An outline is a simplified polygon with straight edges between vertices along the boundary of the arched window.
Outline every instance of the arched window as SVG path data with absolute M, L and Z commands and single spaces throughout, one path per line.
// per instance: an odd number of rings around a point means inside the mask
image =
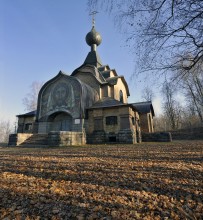
M 120 102 L 124 103 L 123 102 L 123 93 L 121 89 L 120 91 Z

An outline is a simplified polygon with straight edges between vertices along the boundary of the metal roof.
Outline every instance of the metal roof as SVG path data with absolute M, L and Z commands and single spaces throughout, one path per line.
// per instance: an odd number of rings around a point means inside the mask
M 93 65 L 96 67 L 98 67 L 102 66 L 102 62 L 100 57 L 98 53 L 96 52 L 98 51 L 90 51 L 87 56 L 84 62 L 84 64 L 88 64 Z
M 152 116 L 156 116 L 155 115 L 152 103 L 151 101 L 148 101 L 146 102 L 132 103 L 133 106 L 142 114 L 148 113 L 152 112 Z
M 110 69 L 109 65 L 104 65 L 100 67 L 98 67 L 98 70 L 102 72 L 103 71 L 110 70 Z
M 105 79 L 109 78 L 110 76 L 110 74 L 111 70 L 106 70 L 108 71 L 101 71 L 102 74 Z
M 124 103 L 123 103 L 110 97 L 105 97 L 95 103 L 89 108 L 88 109 L 106 108 L 116 107 L 127 106 L 131 107 L 136 110 L 137 110 L 132 104 Z
M 18 117 L 31 116 L 35 116 L 37 111 L 35 110 L 36 111 L 32 111 L 24 114 L 16 115 Z

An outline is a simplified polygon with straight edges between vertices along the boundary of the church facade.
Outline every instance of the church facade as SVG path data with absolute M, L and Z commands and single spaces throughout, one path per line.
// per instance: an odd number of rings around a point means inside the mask
M 124 76 L 118 75 L 115 69 L 111 69 L 108 65 L 103 65 L 97 51 L 97 47 L 101 42 L 101 37 L 93 25 L 92 29 L 86 36 L 86 42 L 91 48 L 83 64 L 75 70 L 69 75 L 61 71 L 58 74 L 43 85 L 39 93 L 38 98 L 37 110 L 26 114 L 18 115 L 18 126 L 17 133 L 10 138 L 9 144 L 20 145 L 24 143 L 29 138 L 34 135 L 46 134 L 47 144 L 51 146 L 57 146 L 85 144 L 96 144 L 113 142 L 120 143 L 136 143 L 141 142 L 142 131 L 147 132 L 153 132 L 153 124 L 154 110 L 151 102 L 129 104 L 128 101 L 130 94 L 128 86 Z

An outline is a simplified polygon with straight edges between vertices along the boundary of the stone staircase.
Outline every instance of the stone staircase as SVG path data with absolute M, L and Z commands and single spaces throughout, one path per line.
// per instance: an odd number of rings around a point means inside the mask
M 22 143 L 18 146 L 27 147 L 47 147 L 48 145 L 48 134 L 34 134 L 28 138 Z

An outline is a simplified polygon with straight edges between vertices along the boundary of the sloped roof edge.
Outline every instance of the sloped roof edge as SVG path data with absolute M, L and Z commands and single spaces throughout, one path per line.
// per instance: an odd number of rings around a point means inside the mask
M 30 116 L 35 116 L 37 112 L 35 109 L 34 111 L 32 111 L 22 114 L 16 115 L 17 117 Z
M 136 107 L 135 107 L 131 104 L 127 103 L 123 103 L 115 99 L 109 97 L 105 97 L 107 98 L 102 98 L 104 99 L 100 100 L 97 102 L 92 106 L 86 109 L 92 109 L 107 108 L 119 107 L 123 106 L 127 106 L 131 107 L 137 111 Z
M 151 101 L 148 101 L 144 102 L 132 103 L 132 105 L 136 107 L 138 111 L 142 114 L 143 113 L 149 113 L 151 110 L 153 118 L 155 115 L 153 106 Z
M 75 76 L 80 70 L 81 73 L 85 73 L 87 72 L 83 72 L 82 69 L 84 67 L 86 67 L 94 69 L 94 71 L 98 71 L 98 74 L 99 72 L 101 78 L 102 78 L 103 81 L 99 80 L 101 79 L 98 80 L 98 79 L 95 74 L 94 74 L 90 72 L 100 84 L 107 84 L 106 80 L 105 79 L 102 75 L 100 71 L 98 70 L 99 69 L 94 66 L 95 65 L 88 64 L 84 64 L 82 65 L 76 69 L 72 72 L 71 76 Z

